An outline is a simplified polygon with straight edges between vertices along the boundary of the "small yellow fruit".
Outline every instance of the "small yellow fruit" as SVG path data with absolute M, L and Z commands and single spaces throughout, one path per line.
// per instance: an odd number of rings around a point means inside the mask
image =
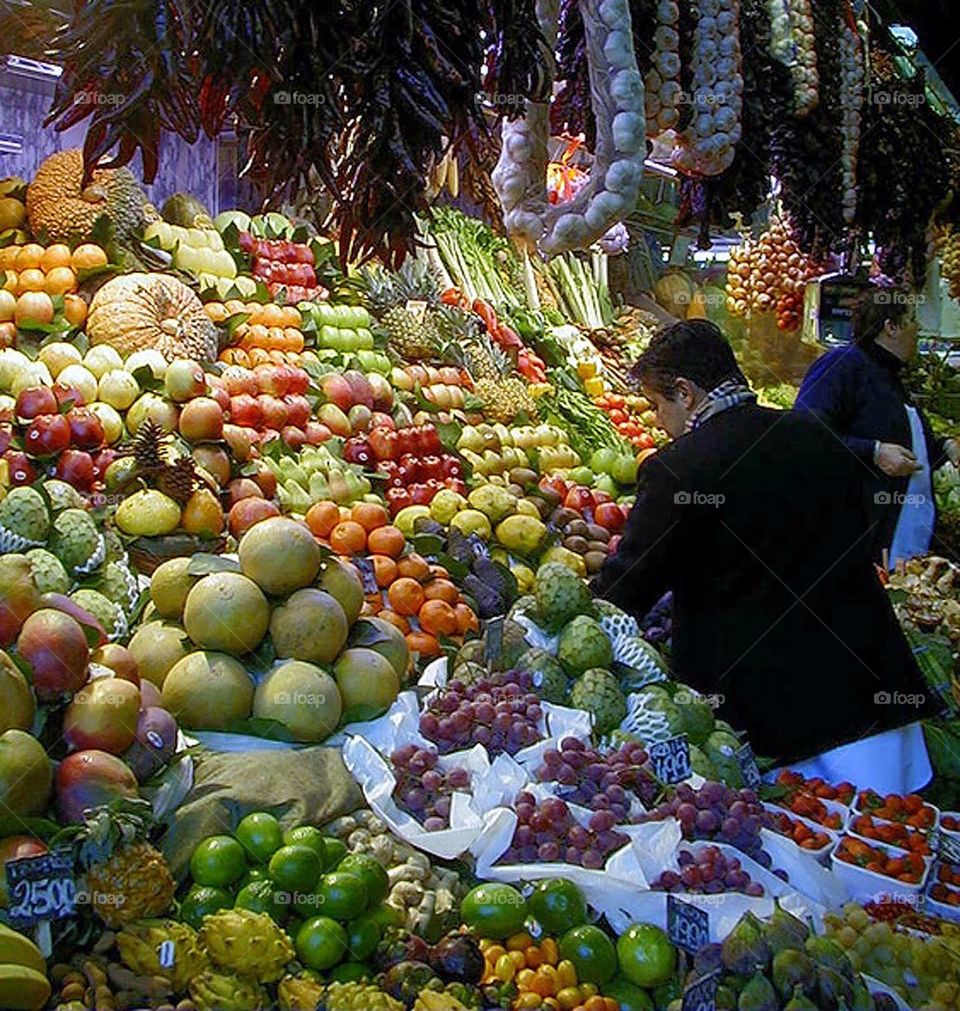
M 145 489 L 135 493 L 121 503 L 116 512 L 116 523 L 123 532 L 133 536 L 160 536 L 172 533 L 180 526 L 181 510 L 177 503 L 172 499 L 157 490 Z

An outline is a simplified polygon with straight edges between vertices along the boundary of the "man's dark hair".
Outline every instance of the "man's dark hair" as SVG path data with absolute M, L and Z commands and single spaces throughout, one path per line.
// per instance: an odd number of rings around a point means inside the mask
M 666 327 L 655 335 L 646 351 L 638 360 L 631 371 L 631 377 L 640 384 L 647 385 L 668 398 L 674 396 L 677 378 L 684 377 L 697 385 L 708 392 L 727 380 L 734 379 L 746 385 L 747 381 L 738 365 L 730 345 L 718 327 L 710 321 L 697 319 L 680 322 Z
M 854 341 L 860 345 L 870 345 L 882 334 L 887 321 L 900 325 L 912 310 L 913 300 L 905 289 L 895 288 L 886 288 L 872 285 L 863 289 L 854 301 L 852 320 Z

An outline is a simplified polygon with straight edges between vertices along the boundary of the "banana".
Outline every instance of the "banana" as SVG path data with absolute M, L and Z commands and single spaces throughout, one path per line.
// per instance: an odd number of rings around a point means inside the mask
M 456 199 L 459 195 L 460 190 L 459 175 L 459 168 L 456 156 L 452 152 L 448 152 L 447 158 L 446 177 L 446 186 L 448 191 L 452 198 Z
M 9 964 L 26 966 L 44 976 L 46 972 L 46 963 L 38 948 L 30 939 L 5 925 L 0 923 L 0 964 Z
M 45 975 L 25 966 L 12 964 L 0 964 L 0 1007 L 13 1011 L 39 1011 L 45 1004 L 51 995 L 51 986 Z

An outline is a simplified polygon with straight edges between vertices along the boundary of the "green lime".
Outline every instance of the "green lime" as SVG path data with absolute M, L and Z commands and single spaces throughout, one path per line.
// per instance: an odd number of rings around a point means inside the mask
M 262 864 L 266 863 L 275 851 L 279 849 L 283 843 L 281 826 L 273 815 L 263 812 L 255 812 L 248 815 L 240 821 L 234 834 L 246 851 L 247 858 L 251 863 Z
M 617 972 L 617 952 L 613 943 L 604 931 L 593 925 L 580 925 L 566 932 L 560 940 L 559 949 L 561 959 L 568 959 L 575 965 L 579 982 L 602 984 L 612 978 Z
M 234 899 L 230 892 L 221 888 L 198 885 L 194 885 L 183 899 L 180 910 L 180 918 L 194 928 L 199 929 L 205 916 L 222 910 L 231 908 L 234 904 Z
M 287 830 L 283 835 L 283 845 L 287 846 L 296 844 L 308 846 L 315 850 L 325 868 L 326 853 L 325 838 L 318 828 L 304 825 Z
M 383 903 L 378 906 L 367 911 L 363 916 L 368 917 L 379 926 L 381 930 L 391 926 L 403 926 L 405 918 L 402 912 L 395 906 Z
M 240 889 L 236 898 L 235 907 L 269 915 L 280 924 L 284 921 L 289 910 L 289 906 L 282 902 L 278 901 L 278 894 L 272 881 L 266 880 L 259 880 L 251 883 Z
M 676 965 L 677 951 L 663 930 L 652 924 L 641 923 L 630 926 L 618 939 L 616 949 L 622 975 L 637 986 L 652 987 L 665 983 L 673 974 Z
M 217 835 L 203 840 L 194 850 L 190 860 L 190 872 L 195 883 L 215 887 L 222 887 L 233 883 L 243 876 L 246 870 L 246 861 L 243 848 L 236 839 L 225 835 Z
M 616 999 L 620 1006 L 620 1011 L 655 1011 L 655 1005 L 649 994 L 632 983 L 622 976 L 618 976 L 603 985 L 603 996 Z
M 586 922 L 587 914 L 587 905 L 581 889 L 569 879 L 556 878 L 540 880 L 527 900 L 529 912 L 548 935 L 559 935 L 567 930 Z
M 522 930 L 527 914 L 527 903 L 522 894 L 510 885 L 499 883 L 486 883 L 474 887 L 462 900 L 460 908 L 461 920 L 482 938 L 503 939 Z
M 375 911 L 365 913 L 350 921 L 347 926 L 348 944 L 348 952 L 351 958 L 360 961 L 364 961 L 372 954 L 380 940 L 384 926 L 379 920 Z
M 266 869 L 261 867 L 254 867 L 248 869 L 238 883 L 238 888 L 242 888 L 255 881 L 270 880 L 269 875 Z
M 300 844 L 285 845 L 277 850 L 270 859 L 268 867 L 270 876 L 279 887 L 291 892 L 307 892 L 312 891 L 321 872 L 321 861 L 315 850 L 308 846 Z
M 325 847 L 324 866 L 324 872 L 328 872 L 337 868 L 348 852 L 347 845 L 335 837 L 325 836 L 323 838 Z
M 338 870 L 322 876 L 317 889 L 320 907 L 325 915 L 341 921 L 350 920 L 358 916 L 368 907 L 368 893 L 366 884 L 360 876 Z
M 297 932 L 295 943 L 298 959 L 309 967 L 321 971 L 336 965 L 343 957 L 347 949 L 347 936 L 343 927 L 333 919 L 325 916 L 317 916 L 306 921 Z
M 353 853 L 344 857 L 337 866 L 337 872 L 341 872 L 353 874 L 361 878 L 366 883 L 368 904 L 372 906 L 380 903 L 385 899 L 389 891 L 389 879 L 386 871 L 377 859 L 367 853 Z
M 355 961 L 341 963 L 333 968 L 329 974 L 329 982 L 352 983 L 372 979 L 373 973 L 369 966 Z

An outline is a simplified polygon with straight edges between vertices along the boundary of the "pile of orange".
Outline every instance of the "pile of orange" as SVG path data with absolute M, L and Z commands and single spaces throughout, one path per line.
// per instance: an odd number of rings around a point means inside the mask
M 390 523 L 388 511 L 377 503 L 360 502 L 348 510 L 328 501 L 315 503 L 306 514 L 306 521 L 315 536 L 326 542 L 334 552 L 360 566 L 369 564 L 378 589 L 367 594 L 363 614 L 388 620 L 403 632 L 411 651 L 427 658 L 439 655 L 443 639 L 460 640 L 467 632 L 479 630 L 477 615 L 466 603 L 444 567 L 431 563 L 409 548 L 405 535 Z
M 3 275 L 3 288 L 17 295 L 29 292 L 43 292 L 51 296 L 64 295 L 77 291 L 79 285 L 78 276 L 79 272 L 106 266 L 108 262 L 107 253 L 99 246 L 92 243 L 82 244 L 72 251 L 66 244 L 60 243 L 45 247 L 37 243 L 29 243 L 21 246 L 11 245 L 0 249 L 0 271 Z
M 290 356 L 298 356 L 304 347 L 305 341 L 301 328 L 303 316 L 295 306 L 272 303 L 245 302 L 234 299 L 224 302 L 213 301 L 205 303 L 204 310 L 214 323 L 222 323 L 240 315 L 248 317 L 234 328 L 232 336 L 235 343 L 221 353 L 220 360 L 249 367 L 268 362 L 297 364 Z

